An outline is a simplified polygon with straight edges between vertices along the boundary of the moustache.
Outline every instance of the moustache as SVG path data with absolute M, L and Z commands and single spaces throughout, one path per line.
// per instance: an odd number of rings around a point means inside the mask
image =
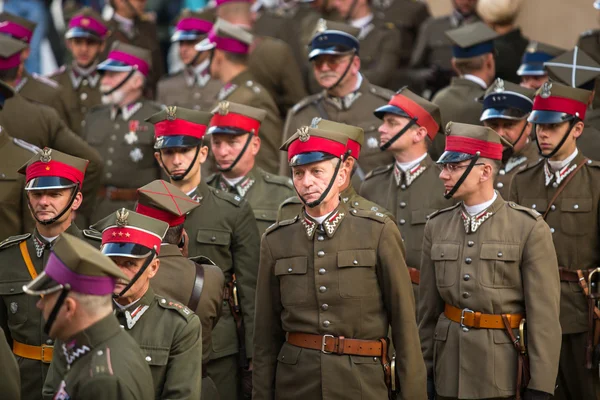
M 336 78 L 338 77 L 337 74 L 329 72 L 325 72 L 327 73 L 323 73 L 319 74 L 319 78 L 322 79 L 332 78 Z

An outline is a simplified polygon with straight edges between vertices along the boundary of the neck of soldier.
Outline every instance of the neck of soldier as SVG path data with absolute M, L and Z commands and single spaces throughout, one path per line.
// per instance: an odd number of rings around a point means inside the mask
M 130 91 L 126 93 L 122 100 L 119 104 L 116 105 L 119 107 L 125 107 L 138 101 L 142 98 L 142 89 L 136 89 Z
M 245 164 L 238 163 L 235 170 L 226 171 L 222 172 L 223 176 L 228 179 L 233 179 L 237 178 L 244 177 L 249 174 L 254 166 L 255 162 L 254 157 Z
M 148 278 L 142 287 L 133 294 L 131 288 L 123 295 L 114 299 L 115 302 L 122 306 L 127 306 L 133 303 L 143 297 L 146 293 L 150 286 L 150 282 Z M 143 275 L 139 278 L 142 279 Z
M 199 168 L 197 174 L 190 176 L 186 176 L 184 179 L 177 181 L 170 179 L 170 183 L 185 193 L 189 193 L 193 190 L 198 187 L 201 182 L 201 168 Z
M 354 20 L 356 20 L 367 16 L 372 13 L 372 11 L 366 1 L 364 4 L 360 5 L 357 4 L 354 8 L 349 16 L 349 19 Z
M 327 90 L 328 94 L 334 97 L 344 97 L 352 93 L 356 90 L 356 86 L 358 81 L 358 74 L 352 76 L 350 71 L 349 71 L 346 78 L 347 78 L 346 82 L 342 82 L 333 88 Z
M 222 68 L 219 73 L 219 80 L 224 84 L 231 82 L 234 78 L 248 69 L 249 68 L 245 65 L 234 63 L 228 63 L 227 68 Z
M 408 163 L 421 157 L 428 151 L 424 142 L 420 142 L 415 144 L 414 144 L 408 148 L 397 151 L 392 150 L 394 158 L 395 158 L 396 162 L 401 163 Z
M 493 180 L 490 180 L 483 182 L 478 186 L 476 190 L 472 192 L 467 194 L 461 199 L 466 206 L 473 206 L 481 204 L 491 200 L 494 196 Z
M 112 308 L 105 309 L 107 310 L 90 313 L 84 311 L 80 311 L 79 314 L 78 318 L 73 318 L 69 323 L 65 325 L 65 330 L 62 332 L 56 334 L 57 338 L 64 342 L 68 342 L 77 334 L 87 329 L 101 320 L 105 318 L 112 313 Z M 81 306 L 77 309 L 81 310 Z
M 331 196 L 329 200 L 323 200 L 319 205 L 312 208 L 305 207 L 306 213 L 312 217 L 321 217 L 329 214 L 335 210 L 339 206 L 340 202 L 339 192 L 337 195 Z
M 58 236 L 64 232 L 70 227 L 72 223 L 71 212 L 67 211 L 61 218 L 61 220 L 48 225 L 41 224 L 38 222 L 36 222 L 36 229 L 39 234 L 45 237 L 54 237 Z

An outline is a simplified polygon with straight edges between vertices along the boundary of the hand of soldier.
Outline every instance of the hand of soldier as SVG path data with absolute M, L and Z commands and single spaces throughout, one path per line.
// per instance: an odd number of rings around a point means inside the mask
M 248 369 L 242 369 L 242 390 L 244 399 L 251 399 L 252 397 L 252 362 L 250 359 Z
M 427 380 L 427 390 L 428 400 L 434 400 L 435 398 L 435 387 L 434 382 L 432 377 L 428 377 Z
M 548 393 L 531 389 L 526 389 L 524 395 L 524 400 L 548 400 L 553 396 L 549 394 Z
M 183 256 L 187 258 L 188 256 L 189 238 L 186 231 L 185 232 L 185 228 L 182 233 L 182 238 L 179 247 L 181 252 Z

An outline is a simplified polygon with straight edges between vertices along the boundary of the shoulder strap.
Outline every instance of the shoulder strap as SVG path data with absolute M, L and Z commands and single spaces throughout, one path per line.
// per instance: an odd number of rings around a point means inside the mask
M 22 241 L 19 245 L 20 250 L 24 261 L 27 267 L 29 273 L 32 279 L 35 279 L 38 275 L 36 271 L 31 258 L 29 252 L 27 248 L 27 241 Z
M 196 271 L 193 290 L 187 305 L 189 309 L 190 309 L 194 312 L 196 312 L 203 289 L 204 281 L 204 267 L 200 264 L 195 262 Z
M 580 169 L 586 164 L 588 160 L 587 158 L 583 158 L 583 160 L 578 164 L 576 168 L 565 180 L 558 188 L 554 195 L 550 201 L 543 215 L 543 219 L 545 220 L 547 215 L 551 209 L 552 206 L 555 202 L 559 196 L 568 184 L 573 178 Z

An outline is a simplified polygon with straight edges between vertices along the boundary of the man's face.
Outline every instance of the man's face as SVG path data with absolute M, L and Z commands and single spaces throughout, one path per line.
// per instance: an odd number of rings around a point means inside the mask
M 520 86 L 536 90 L 540 88 L 547 80 L 548 82 L 548 75 L 536 76 L 526 75 L 521 77 L 521 79 Z
M 543 155 L 548 155 L 556 148 L 568 130 L 570 125 L 570 121 L 565 121 L 565 122 L 553 124 L 536 124 L 536 134 L 539 145 Z M 573 152 L 576 146 L 576 136 L 571 132 L 570 135 L 555 156 L 557 159 L 561 159 L 565 158 Z
M 102 103 L 105 104 L 120 105 L 128 95 L 137 89 L 136 77 L 135 75 L 130 78 L 117 90 L 108 95 L 102 95 Z M 118 71 L 105 71 L 102 75 L 100 82 L 100 89 L 101 93 L 107 93 L 122 82 L 126 78 L 129 73 L 128 71 L 116 72 Z
M 185 40 L 183 41 L 179 41 L 179 55 L 182 61 L 185 65 L 189 65 L 193 61 L 196 56 L 197 52 L 193 47 L 201 40 Z M 199 64 L 203 61 L 208 58 L 209 52 L 202 52 L 198 57 L 195 64 Z
M 494 130 L 503 138 L 511 143 L 515 152 L 519 152 L 525 146 L 531 127 L 526 125 L 530 125 L 526 119 L 518 120 L 513 120 L 497 118 L 484 121 L 483 125 Z M 515 142 L 519 139 L 518 143 Z
M 78 66 L 85 68 L 89 67 L 95 61 L 102 50 L 103 46 L 102 42 L 86 38 L 74 38 L 67 41 L 68 47 L 72 54 L 74 59 Z
M 409 118 L 399 116 L 391 113 L 384 114 L 383 122 L 378 129 L 381 138 L 380 141 L 380 146 L 385 144 L 399 132 L 410 122 Z M 410 134 L 410 128 L 387 149 L 389 151 L 402 151 L 407 149 L 413 144 L 413 138 Z
M 57 216 L 67 207 L 71 197 L 73 189 L 68 188 L 64 189 L 33 190 L 27 191 L 30 207 L 30 211 L 35 218 L 41 221 L 47 221 Z M 81 199 L 81 193 L 78 193 L 75 200 L 70 210 L 76 210 L 79 206 Z M 64 222 L 68 217 L 70 219 L 71 211 L 67 211 L 63 215 L 57 222 Z
M 329 184 L 335 171 L 335 167 L 331 160 L 326 160 L 292 168 L 293 183 L 297 191 L 304 200 L 308 203 L 318 200 Z M 339 185 L 334 184 L 324 201 L 325 203 L 339 194 Z M 334 161 L 339 162 L 339 160 Z
M 451 163 L 443 164 L 439 177 L 443 182 L 445 191 L 444 194 L 450 192 L 454 187 L 465 171 L 471 160 L 469 160 L 456 163 Z M 453 196 L 453 198 L 460 200 L 465 198 L 476 190 L 480 180 L 481 172 L 479 169 L 484 167 L 484 163 L 477 163 L 460 186 Z
M 172 148 L 166 148 L 154 153 L 156 159 L 162 167 L 172 175 L 181 175 L 185 173 L 194 160 L 197 147 L 174 147 Z M 194 164 L 189 173 L 184 178 L 182 182 L 189 180 L 196 176 L 200 173 L 200 164 L 204 162 L 206 159 L 208 149 L 206 146 L 202 146 Z
M 336 83 L 344 73 L 352 59 L 351 55 L 321 55 L 312 60 L 314 74 L 317 81 L 321 87 L 328 88 Z M 345 80 L 349 79 L 350 73 L 347 73 L 340 85 L 342 85 Z
M 476 8 L 477 2 L 477 0 L 452 0 L 455 9 L 461 14 L 466 16 L 474 13 Z
M 231 166 L 243 149 L 248 139 L 249 134 L 240 135 L 218 134 L 213 134 L 211 137 L 211 149 L 214 155 L 216 163 L 222 168 L 227 168 Z M 254 160 L 259 148 L 259 141 L 258 137 L 254 136 L 251 141 L 247 149 L 231 172 L 232 175 L 239 176 L 249 169 L 249 166 L 254 163 Z
M 115 4 L 116 10 L 119 14 L 127 18 L 133 18 L 136 16 L 140 16 L 144 13 L 147 1 L 148 0 L 115 0 Z
M 148 289 L 150 279 L 156 274 L 157 267 L 155 269 L 153 264 L 158 263 L 158 258 L 155 258 L 148 267 L 123 296 L 133 301 L 134 301 L 142 297 Z M 148 258 L 137 258 L 117 256 L 109 256 L 112 260 L 130 281 L 140 270 Z M 113 293 L 118 294 L 127 286 L 127 282 L 118 279 Z
M 331 0 L 331 7 L 336 10 L 337 10 L 340 15 L 346 17 L 352 17 L 349 14 L 351 11 L 354 0 Z M 356 9 L 363 6 L 363 3 L 366 3 L 366 0 L 356 0 L 357 4 L 353 7 Z

